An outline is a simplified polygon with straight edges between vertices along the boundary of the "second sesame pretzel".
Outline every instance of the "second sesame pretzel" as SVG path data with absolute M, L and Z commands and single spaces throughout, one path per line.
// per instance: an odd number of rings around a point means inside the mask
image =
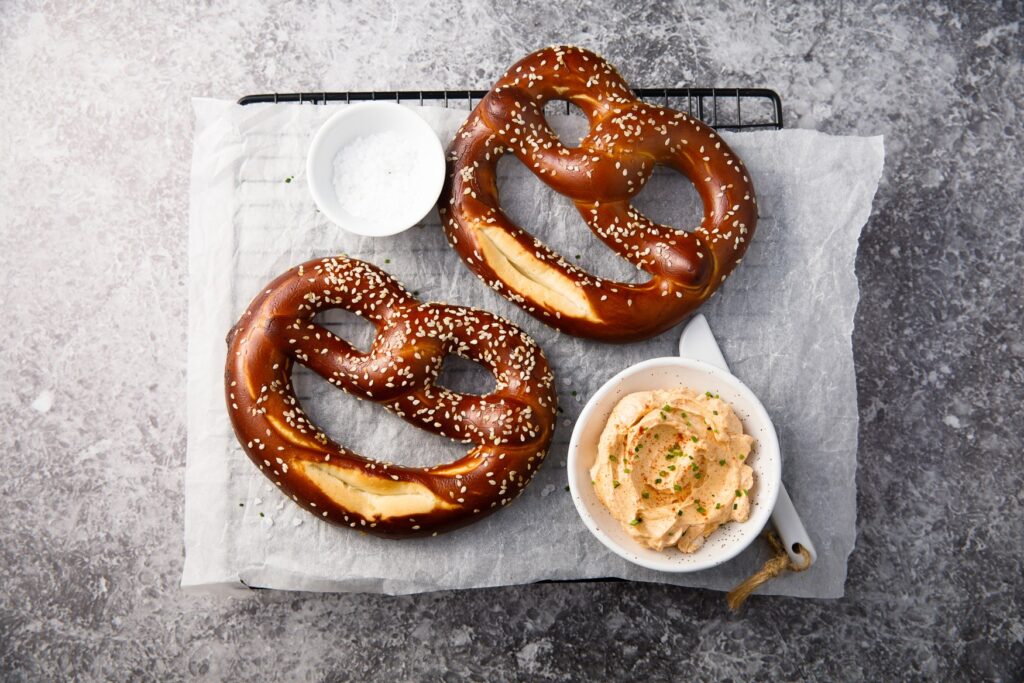
M 229 416 L 242 447 L 259 469 L 298 504 L 323 520 L 386 537 L 433 534 L 475 521 L 515 498 L 535 475 L 552 438 L 556 406 L 553 378 L 542 352 L 530 337 L 506 320 L 481 310 L 418 301 L 388 274 L 367 263 L 342 256 L 307 262 L 282 274 L 257 296 L 230 333 L 224 385 Z M 334 441 L 308 419 L 294 392 L 290 372 L 297 361 L 345 392 L 379 403 L 421 429 L 472 445 L 467 455 L 455 462 L 426 468 L 407 467 L 362 457 Z M 445 358 L 450 352 L 482 365 L 494 374 L 496 389 L 485 395 L 458 394 L 434 383 Z M 318 313 L 331 308 L 343 308 L 372 322 L 378 330 L 369 353 L 362 353 L 313 320 Z
M 756 228 L 757 212 L 754 191 L 743 163 L 712 129 L 686 114 L 638 100 L 614 67 L 594 53 L 577 47 L 544 48 L 525 57 L 502 76 L 469 116 L 448 149 L 448 177 L 439 206 L 448 240 L 471 270 L 497 291 L 545 323 L 574 335 L 621 342 L 648 338 L 674 326 L 709 297 L 739 263 Z M 602 279 L 572 264 L 511 221 L 501 208 L 496 180 L 497 161 L 509 151 L 554 190 L 571 198 L 590 229 L 609 247 L 652 277 L 643 284 L 631 284 Z M 652 222 L 631 206 L 631 199 L 638 194 L 658 164 L 683 173 L 695 185 L 704 207 L 704 220 L 694 231 L 686 232 Z M 575 148 L 564 145 L 546 122 L 543 109 L 550 100 L 565 100 L 579 107 L 589 119 L 590 130 Z

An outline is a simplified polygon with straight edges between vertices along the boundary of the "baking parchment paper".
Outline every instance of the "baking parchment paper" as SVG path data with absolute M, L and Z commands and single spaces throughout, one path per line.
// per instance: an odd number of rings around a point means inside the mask
M 547 580 L 612 577 L 728 590 L 759 567 L 770 553 L 761 540 L 728 564 L 704 572 L 673 575 L 638 568 L 615 556 L 590 535 L 577 515 L 566 487 L 566 451 L 572 425 L 587 397 L 616 372 L 643 359 L 676 354 L 680 326 L 653 339 L 627 345 L 612 345 L 566 336 L 538 322 L 476 280 L 447 245 L 435 211 L 409 231 L 390 238 L 365 238 L 342 232 L 317 211 L 306 186 L 305 163 L 309 140 L 337 107 L 288 104 L 239 106 L 227 101 L 195 99 L 196 121 L 190 195 L 188 399 L 184 588 L 224 592 L 245 587 L 398 594 L 516 584 Z M 467 528 L 434 538 L 393 541 L 332 527 L 295 506 L 252 465 L 235 440 L 225 410 L 222 385 L 226 333 L 261 287 L 288 267 L 313 258 L 341 253 L 369 261 L 393 274 L 422 299 L 480 307 L 510 318 L 538 341 L 556 374 L 561 411 L 550 454 L 524 495 L 507 508 Z M 851 336 L 859 293 L 853 266 L 859 235 L 868 217 L 883 165 L 883 139 L 834 136 L 803 130 L 722 134 L 749 167 L 761 214 L 744 262 L 703 308 L 732 369 L 761 398 L 777 426 L 783 453 L 783 478 L 818 550 L 818 562 L 808 571 L 771 581 L 759 592 L 812 597 L 842 596 L 848 558 L 855 541 L 855 479 L 858 417 Z M 363 454 L 414 466 L 460 458 L 466 447 L 416 429 L 375 404 L 359 402 L 305 371 L 296 373 L 296 387 L 309 413 L 332 437 Z M 503 204 L 514 219 L 569 258 L 606 277 L 642 282 L 643 276 L 590 233 L 569 201 L 548 189 L 509 154 L 498 169 Z M 688 180 L 670 171 L 657 172 L 635 204 L 654 219 L 687 229 L 700 223 L 699 199 Z M 441 380 L 453 389 L 487 389 L 486 372 L 450 356 Z M 426 106 L 410 107 L 430 123 L 446 145 L 468 111 Z M 353 315 L 329 313 L 323 322 L 365 349 L 373 330 Z M 552 114 L 552 126 L 569 136 L 579 129 L 580 119 Z

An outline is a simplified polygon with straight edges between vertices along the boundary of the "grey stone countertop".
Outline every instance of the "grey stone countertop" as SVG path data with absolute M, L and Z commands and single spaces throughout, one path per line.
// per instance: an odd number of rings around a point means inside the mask
M 1024 334 L 1022 6 L 1019 2 L 738 3 L 534 2 L 335 2 L 99 3 L 5 0 L 0 5 L 0 264 L 5 327 L 0 358 L 0 441 L 5 471 L 0 484 L 0 678 L 31 681 L 68 679 L 517 680 L 1022 680 L 1024 676 L 1024 468 Z M 763 85 L 780 91 L 788 124 L 842 134 L 885 134 L 888 162 L 856 263 L 862 291 L 854 338 L 860 409 L 857 548 L 850 559 L 846 598 L 833 601 L 753 597 L 742 614 L 729 614 L 721 593 L 630 583 L 549 584 L 401 597 L 260 592 L 247 599 L 186 595 L 180 589 L 185 442 L 186 240 L 192 120 L 189 98 L 293 90 L 487 86 L 505 67 L 534 48 L 557 42 L 575 42 L 602 52 L 636 84 Z

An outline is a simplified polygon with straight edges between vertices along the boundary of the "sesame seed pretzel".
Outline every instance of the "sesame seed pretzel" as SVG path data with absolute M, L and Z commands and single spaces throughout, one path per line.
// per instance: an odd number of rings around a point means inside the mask
M 686 114 L 638 100 L 615 69 L 598 55 L 578 47 L 546 47 L 527 56 L 502 76 L 469 116 L 448 149 L 448 177 L 439 206 L 447 238 L 469 268 L 490 286 L 541 321 L 573 335 L 620 342 L 649 338 L 675 325 L 708 298 L 738 264 L 755 229 L 757 214 L 754 191 L 742 162 L 710 128 Z M 634 284 L 603 280 L 572 264 L 511 221 L 501 209 L 496 182 L 496 162 L 510 151 L 551 188 L 571 199 L 591 230 L 610 248 L 652 277 L 646 283 Z M 630 205 L 659 164 L 684 174 L 697 188 L 705 209 L 702 224 L 690 233 L 654 223 Z M 568 100 L 587 115 L 591 129 L 576 148 L 563 145 L 544 118 L 544 105 L 551 100 Z
M 553 377 L 541 350 L 530 337 L 506 320 L 481 310 L 418 301 L 387 273 L 367 263 L 341 256 L 307 262 L 282 274 L 255 298 L 229 335 L 225 387 L 228 410 L 237 438 L 258 468 L 304 509 L 327 521 L 387 537 L 433 534 L 475 521 L 512 500 L 531 481 L 551 442 L 556 406 Z M 291 371 L 297 361 L 342 390 L 380 404 L 422 429 L 474 446 L 466 456 L 452 463 L 422 469 L 364 458 L 333 441 L 306 417 L 292 388 Z M 458 394 L 434 383 L 449 352 L 479 363 L 493 372 L 497 387 L 485 396 Z M 364 354 L 313 320 L 319 312 L 342 307 L 373 323 L 377 331 L 369 352 Z

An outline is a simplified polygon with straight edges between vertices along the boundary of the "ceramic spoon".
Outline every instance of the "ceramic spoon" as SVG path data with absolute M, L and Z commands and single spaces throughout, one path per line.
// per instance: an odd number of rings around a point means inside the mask
M 805 564 L 802 555 L 796 551 L 797 544 L 807 549 L 810 554 L 812 565 L 817 556 L 815 548 L 793 504 L 784 484 L 782 483 L 771 519 L 791 560 L 798 566 Z M 696 314 L 681 333 L 679 345 L 679 356 L 702 361 L 728 372 L 730 371 L 707 321 L 703 314 Z

